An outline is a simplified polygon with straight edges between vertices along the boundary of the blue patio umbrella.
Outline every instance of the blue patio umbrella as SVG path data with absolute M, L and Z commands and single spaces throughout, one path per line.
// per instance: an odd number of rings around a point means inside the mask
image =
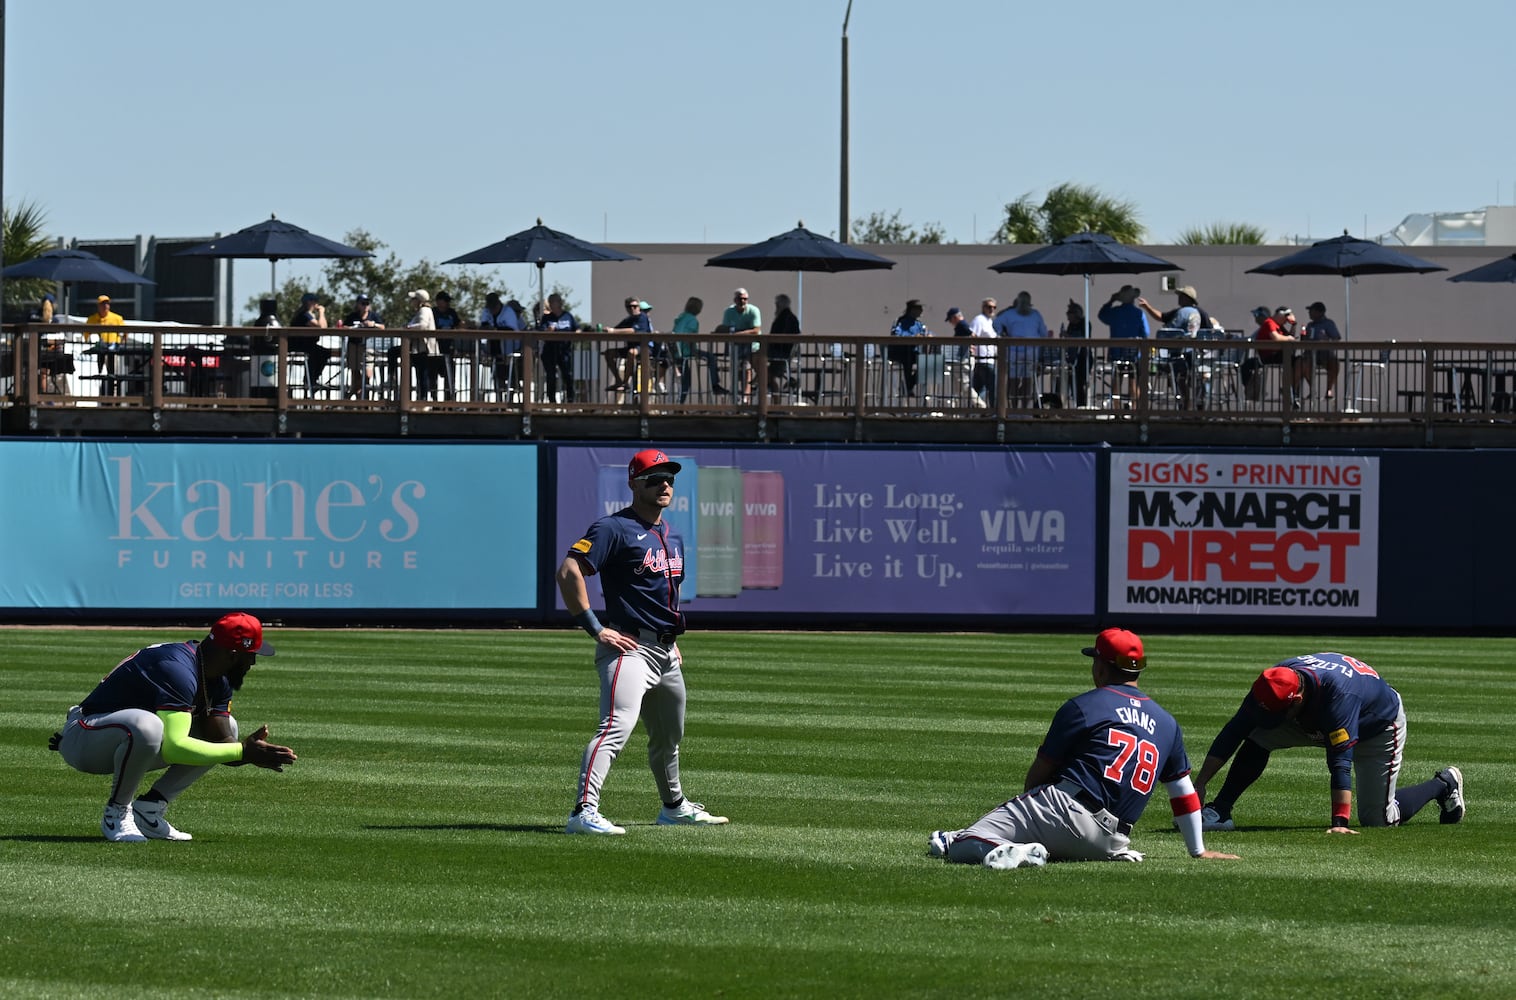
M 800 221 L 796 228 L 761 242 L 709 258 L 706 266 L 723 267 L 753 271 L 797 271 L 797 317 L 803 321 L 803 288 L 801 277 L 805 271 L 831 273 L 894 268 L 895 262 L 807 230 Z
M 1445 280 L 1453 282 L 1501 283 L 1516 283 L 1516 253 L 1465 272 L 1451 276 Z
M 1310 275 L 1342 275 L 1345 287 L 1344 336 L 1348 335 L 1351 325 L 1350 282 L 1359 275 L 1423 273 L 1446 270 L 1446 268 L 1390 247 L 1372 241 L 1355 238 L 1345 232 L 1342 236 L 1320 241 L 1307 248 L 1250 269 L 1246 273 L 1259 273 L 1280 276 Z
M 1183 269 L 1176 264 L 1120 242 L 1105 233 L 1083 232 L 1064 237 L 1052 243 L 1014 258 L 990 266 L 991 270 L 1003 273 L 1029 273 L 1049 275 L 1082 275 L 1084 279 L 1084 314 L 1088 323 L 1090 315 L 1090 277 L 1095 274 L 1130 274 Z
M 80 283 L 154 285 L 152 280 L 107 262 L 96 255 L 85 250 L 61 248 L 45 252 L 30 260 L 6 267 L 0 274 L 4 279 L 41 279 L 62 283 L 65 287 L 64 311 L 68 310 L 67 293 L 69 286 Z
M 641 259 L 612 248 L 592 243 L 547 227 L 539 217 L 535 226 L 511 235 L 497 242 L 473 251 L 445 260 L 443 264 L 478 264 L 531 263 L 537 267 L 539 280 L 539 300 L 544 302 L 545 267 L 549 263 L 621 261 Z
M 275 265 L 280 259 L 324 259 L 370 257 L 373 253 L 316 235 L 298 226 L 282 221 L 271 215 L 270 219 L 200 245 L 179 252 L 176 256 L 206 256 L 230 259 L 268 259 L 271 267 L 271 294 L 276 294 Z
M 149 285 L 156 284 L 152 280 L 107 262 L 93 253 L 76 249 L 56 249 L 45 252 L 30 260 L 7 267 L 1 273 L 5 279 L 42 279 L 65 283 L 92 282 L 98 284 L 134 284 Z

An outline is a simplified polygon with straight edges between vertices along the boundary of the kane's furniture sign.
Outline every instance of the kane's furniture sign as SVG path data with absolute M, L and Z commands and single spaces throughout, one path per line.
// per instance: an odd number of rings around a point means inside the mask
M 105 442 L 27 441 L 0 444 L 10 488 L 0 492 L 0 606 L 21 608 L 286 609 L 359 608 L 535 608 L 535 576 L 508 568 L 536 566 L 537 462 L 533 445 Z
M 1377 615 L 1379 528 L 1379 459 L 1359 456 L 1115 453 L 1111 459 L 1109 611 L 1113 613 L 1350 617 L 1371 617 Z

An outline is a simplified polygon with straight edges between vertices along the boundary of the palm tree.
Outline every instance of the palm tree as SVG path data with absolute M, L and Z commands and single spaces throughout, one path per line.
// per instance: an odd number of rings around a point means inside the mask
M 1015 202 L 1006 205 L 1006 219 L 996 234 L 995 241 L 1018 244 L 1035 244 L 1050 243 L 1067 236 L 1086 231 L 1105 234 L 1123 243 L 1140 243 L 1145 234 L 1133 203 L 1108 197 L 1092 186 L 1066 182 L 1049 190 L 1040 204 L 1034 202 L 1029 192 Z
M 34 202 L 24 202 L 14 209 L 7 205 L 0 209 L 0 244 L 3 248 L 4 265 L 9 266 L 31 260 L 54 247 L 54 242 L 45 235 L 46 215 Z M 38 299 L 52 289 L 53 283 L 43 279 L 24 279 L 4 282 L 4 302 L 20 306 Z
M 1262 228 L 1248 223 L 1215 222 L 1202 227 L 1190 227 L 1180 232 L 1177 242 L 1180 245 L 1261 245 L 1265 241 L 1266 233 Z

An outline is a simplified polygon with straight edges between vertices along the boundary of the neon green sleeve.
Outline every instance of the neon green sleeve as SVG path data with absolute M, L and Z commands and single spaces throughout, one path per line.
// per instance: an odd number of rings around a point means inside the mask
M 190 712 L 176 711 L 160 711 L 156 713 L 164 725 L 164 737 L 161 752 L 164 761 L 169 764 L 207 765 L 241 761 L 244 749 L 240 742 L 216 743 L 190 737 L 192 718 Z

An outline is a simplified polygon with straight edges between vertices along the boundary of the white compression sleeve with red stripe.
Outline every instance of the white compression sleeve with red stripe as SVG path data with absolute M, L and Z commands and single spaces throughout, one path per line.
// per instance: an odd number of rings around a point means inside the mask
M 1165 782 L 1176 824 L 1184 837 L 1190 856 L 1198 856 L 1205 851 L 1201 826 L 1201 804 L 1190 777 L 1187 773 L 1176 780 Z

